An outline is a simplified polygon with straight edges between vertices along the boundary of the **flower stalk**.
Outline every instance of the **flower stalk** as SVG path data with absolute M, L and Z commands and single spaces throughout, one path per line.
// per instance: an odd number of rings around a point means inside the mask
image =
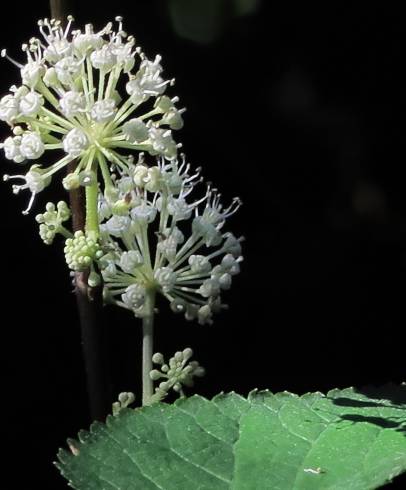
M 97 180 L 90 185 L 86 187 L 85 195 L 86 197 L 86 231 L 89 235 L 90 232 L 96 239 L 99 233 L 98 204 L 98 187 Z
M 154 287 L 147 290 L 145 297 L 145 315 L 143 318 L 143 333 L 142 356 L 142 405 L 145 406 L 150 404 L 153 393 L 153 382 L 150 376 L 150 373 L 153 368 L 152 360 L 153 354 L 153 339 L 154 321 L 155 299 L 156 294 Z

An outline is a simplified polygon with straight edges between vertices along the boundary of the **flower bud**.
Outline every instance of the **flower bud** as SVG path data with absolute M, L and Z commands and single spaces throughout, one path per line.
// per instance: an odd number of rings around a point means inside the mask
M 95 172 L 93 171 L 83 171 L 79 173 L 79 179 L 80 185 L 85 186 L 90 186 L 96 183 L 97 181 L 97 177 Z
M 164 358 L 162 354 L 158 352 L 159 353 L 155 353 L 152 357 L 152 361 L 153 363 L 162 365 L 164 362 Z
M 62 181 L 63 187 L 68 191 L 79 188 L 80 186 L 80 181 L 79 176 L 75 173 L 70 173 L 64 177 Z

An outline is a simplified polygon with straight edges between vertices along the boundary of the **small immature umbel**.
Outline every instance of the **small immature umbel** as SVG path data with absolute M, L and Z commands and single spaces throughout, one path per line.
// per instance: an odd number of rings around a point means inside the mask
M 168 363 L 165 363 L 164 356 L 160 353 L 155 353 L 152 358 L 153 363 L 159 365 L 161 369 L 154 369 L 150 372 L 150 376 L 153 381 L 164 380 L 159 383 L 152 398 L 152 402 L 163 400 L 171 389 L 183 396 L 183 386 L 192 387 L 194 384 L 194 378 L 204 376 L 206 370 L 196 361 L 189 361 L 193 354 L 192 348 L 187 348 L 182 351 L 177 352 L 170 358 Z

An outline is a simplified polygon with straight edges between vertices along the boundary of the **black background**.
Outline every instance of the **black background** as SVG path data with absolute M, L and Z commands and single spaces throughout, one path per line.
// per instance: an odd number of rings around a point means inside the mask
M 191 163 L 204 168 L 204 175 L 221 189 L 226 200 L 238 195 L 245 201 L 242 210 L 228 222 L 228 229 L 246 238 L 242 271 L 225 297 L 231 308 L 216 318 L 213 326 L 201 327 L 172 315 L 164 301 L 159 306 L 155 349 L 167 354 L 191 345 L 197 358 L 207 369 L 207 376 L 196 385 L 196 392 L 209 397 L 222 390 L 246 394 L 254 387 L 298 392 L 399 381 L 404 380 L 406 255 L 406 202 L 404 191 L 405 78 L 403 74 L 405 29 L 402 14 L 393 7 L 344 7 L 332 1 L 324 8 L 262 1 L 250 15 L 234 16 L 231 2 L 226 1 L 209 42 L 197 42 L 178 35 L 165 0 L 125 2 L 72 2 L 77 26 L 92 21 L 98 29 L 117 14 L 124 15 L 126 31 L 134 35 L 149 57 L 162 53 L 166 76 L 178 79 L 170 94 L 179 95 L 187 109 L 184 129 L 177 134 Z M 79 330 L 73 294 L 62 253 L 62 242 L 48 248 L 41 243 L 33 217 L 51 196 L 59 200 L 64 192 L 56 189 L 39 198 L 30 217 L 20 215 L 29 195 L 13 196 L 8 183 L 1 183 L 2 328 L 0 366 L 2 377 L 2 441 L 4 452 L 2 479 L 12 478 L 15 483 L 6 488 L 23 488 L 25 479 L 38 488 L 67 488 L 52 464 L 58 447 L 89 423 Z M 108 308 L 102 317 L 108 328 L 115 393 L 140 390 L 140 325 L 129 313 Z M 0 43 L 16 58 L 23 59 L 18 47 L 36 33 L 36 20 L 49 15 L 47 2 L 39 1 L 19 7 L 3 20 Z M 196 11 L 181 20 L 192 33 L 212 18 L 199 11 L 203 1 L 192 1 Z M 1 64 L 1 93 L 19 80 L 18 70 L 3 60 Z M 16 171 L 16 166 L 2 158 L 3 173 Z M 9 133 L 2 125 L 2 139 Z

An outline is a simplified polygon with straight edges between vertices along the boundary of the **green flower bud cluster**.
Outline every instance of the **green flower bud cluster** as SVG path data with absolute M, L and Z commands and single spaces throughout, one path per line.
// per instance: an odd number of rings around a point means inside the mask
M 192 348 L 187 348 L 182 351 L 177 352 L 170 358 L 168 363 L 165 363 L 164 356 L 160 353 L 155 353 L 152 358 L 153 363 L 160 365 L 160 370 L 155 369 L 150 372 L 150 376 L 153 382 L 163 378 L 166 381 L 162 381 L 156 389 L 151 402 L 161 401 L 166 396 L 171 388 L 183 397 L 183 385 L 191 388 L 194 384 L 194 377 L 202 377 L 205 373 L 205 369 L 196 361 L 189 361 L 193 354 Z
M 43 214 L 39 214 L 35 217 L 36 221 L 40 224 L 39 231 L 40 236 L 44 243 L 49 245 L 52 244 L 57 232 L 65 236 L 69 236 L 70 233 L 63 227 L 62 223 L 68 220 L 71 214 L 68 205 L 63 201 L 59 201 L 56 207 L 53 203 L 49 202 L 46 205 L 46 210 Z
M 64 251 L 65 253 L 65 258 L 69 268 L 75 271 L 83 271 L 90 267 L 94 261 L 100 258 L 103 254 L 103 253 L 96 239 L 93 238 L 92 234 L 86 234 L 82 231 L 76 231 L 73 237 L 66 240 Z

